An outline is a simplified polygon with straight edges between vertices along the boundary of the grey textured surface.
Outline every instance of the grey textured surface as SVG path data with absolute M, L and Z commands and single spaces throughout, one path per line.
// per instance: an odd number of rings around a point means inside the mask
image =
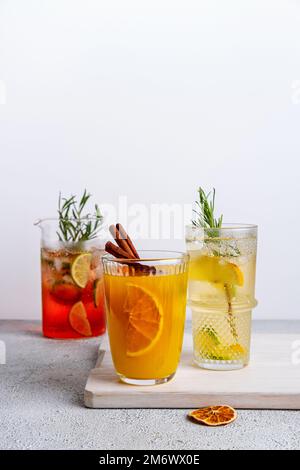
M 94 410 L 83 408 L 83 391 L 89 370 L 95 364 L 99 339 L 67 341 L 45 339 L 41 336 L 39 324 L 35 322 L 9 321 L 0 321 L 0 340 L 5 340 L 7 351 L 7 365 L 0 365 L 1 380 L 0 385 L 0 415 L 1 449 L 174 449 L 300 449 L 300 411 L 239 411 L 237 420 L 227 427 L 215 428 L 204 427 L 193 423 L 186 419 L 187 410 Z M 259 322 L 254 325 L 257 330 L 289 331 L 300 332 L 300 322 Z

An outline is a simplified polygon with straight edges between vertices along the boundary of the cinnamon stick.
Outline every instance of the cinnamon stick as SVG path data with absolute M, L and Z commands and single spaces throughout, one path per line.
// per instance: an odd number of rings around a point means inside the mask
M 135 254 L 134 253 L 131 249 L 126 239 L 122 237 L 120 231 L 118 227 L 114 225 L 109 226 L 109 230 L 114 239 L 120 248 L 125 251 L 128 255 L 127 258 L 132 258 L 132 259 L 136 258 Z
M 121 224 L 117 223 L 116 226 L 112 225 L 109 228 L 112 235 L 117 244 L 117 245 L 109 241 L 105 244 L 105 251 L 109 253 L 118 259 L 122 258 L 124 259 L 119 262 L 127 264 L 129 270 L 128 273 L 134 275 L 145 275 L 156 274 L 156 268 L 152 266 L 145 265 L 132 261 L 140 259 L 140 257 L 134 245 L 129 236 Z
M 123 227 L 120 223 L 116 223 L 116 228 L 120 236 L 120 241 L 121 239 L 125 241 L 126 241 L 130 251 L 132 252 L 134 256 L 132 257 L 135 258 L 140 259 L 140 258 L 136 249 L 131 239 Z
M 105 251 L 117 258 L 128 258 L 128 253 L 124 250 L 118 246 L 114 245 L 112 242 L 108 241 L 105 245 Z

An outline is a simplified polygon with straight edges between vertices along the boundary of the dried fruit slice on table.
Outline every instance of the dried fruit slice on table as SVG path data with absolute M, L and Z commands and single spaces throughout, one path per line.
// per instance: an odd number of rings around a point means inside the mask
M 143 355 L 153 347 L 159 338 L 162 330 L 163 320 L 161 307 L 151 293 L 139 286 L 130 283 L 127 288 L 127 293 L 124 310 L 128 317 L 128 325 L 126 341 L 127 343 L 127 355 L 134 357 Z
M 237 417 L 237 413 L 235 409 L 229 406 L 225 405 L 215 406 L 207 407 L 195 410 L 190 412 L 188 416 L 192 418 L 196 421 L 203 424 L 210 426 L 216 426 L 225 425 L 230 423 L 234 421 Z
M 69 321 L 72 328 L 78 333 L 84 336 L 91 336 L 92 334 L 91 326 L 87 317 L 86 311 L 84 305 L 80 300 L 79 302 L 75 303 L 72 307 L 69 314 Z

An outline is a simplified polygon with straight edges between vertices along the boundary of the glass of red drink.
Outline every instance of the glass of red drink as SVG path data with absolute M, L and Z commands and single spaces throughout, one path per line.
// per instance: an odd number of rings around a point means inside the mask
M 99 233 L 92 239 L 73 241 L 61 240 L 58 230 L 60 219 L 44 219 L 37 223 L 42 232 L 41 243 L 41 268 L 43 336 L 54 338 L 84 338 L 102 335 L 105 331 L 103 276 L 101 258 L 104 251 L 104 240 Z M 87 223 L 91 222 L 92 218 L 85 218 L 81 220 L 74 220 L 74 225 L 80 234 L 80 224 L 84 225 L 82 232 L 86 229 Z M 69 218 L 67 223 L 72 222 Z

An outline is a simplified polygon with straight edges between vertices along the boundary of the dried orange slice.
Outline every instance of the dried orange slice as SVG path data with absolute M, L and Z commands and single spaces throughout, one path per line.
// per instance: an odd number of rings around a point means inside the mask
M 161 333 L 163 323 L 162 310 L 157 301 L 150 292 L 139 286 L 130 283 L 127 287 L 127 295 L 125 300 L 124 311 L 128 318 L 128 323 L 126 339 L 127 351 L 127 355 L 132 357 L 141 356 L 150 350 L 156 343 Z
M 189 413 L 188 417 L 189 416 L 196 421 L 209 426 L 216 426 L 225 425 L 230 423 L 234 421 L 237 417 L 237 412 L 232 407 L 225 405 L 215 406 L 207 407 L 195 410 Z
M 91 336 L 92 334 L 91 328 L 86 312 L 83 302 L 79 301 L 79 302 L 75 303 L 72 307 L 69 314 L 69 321 L 72 328 L 78 333 L 84 336 Z

